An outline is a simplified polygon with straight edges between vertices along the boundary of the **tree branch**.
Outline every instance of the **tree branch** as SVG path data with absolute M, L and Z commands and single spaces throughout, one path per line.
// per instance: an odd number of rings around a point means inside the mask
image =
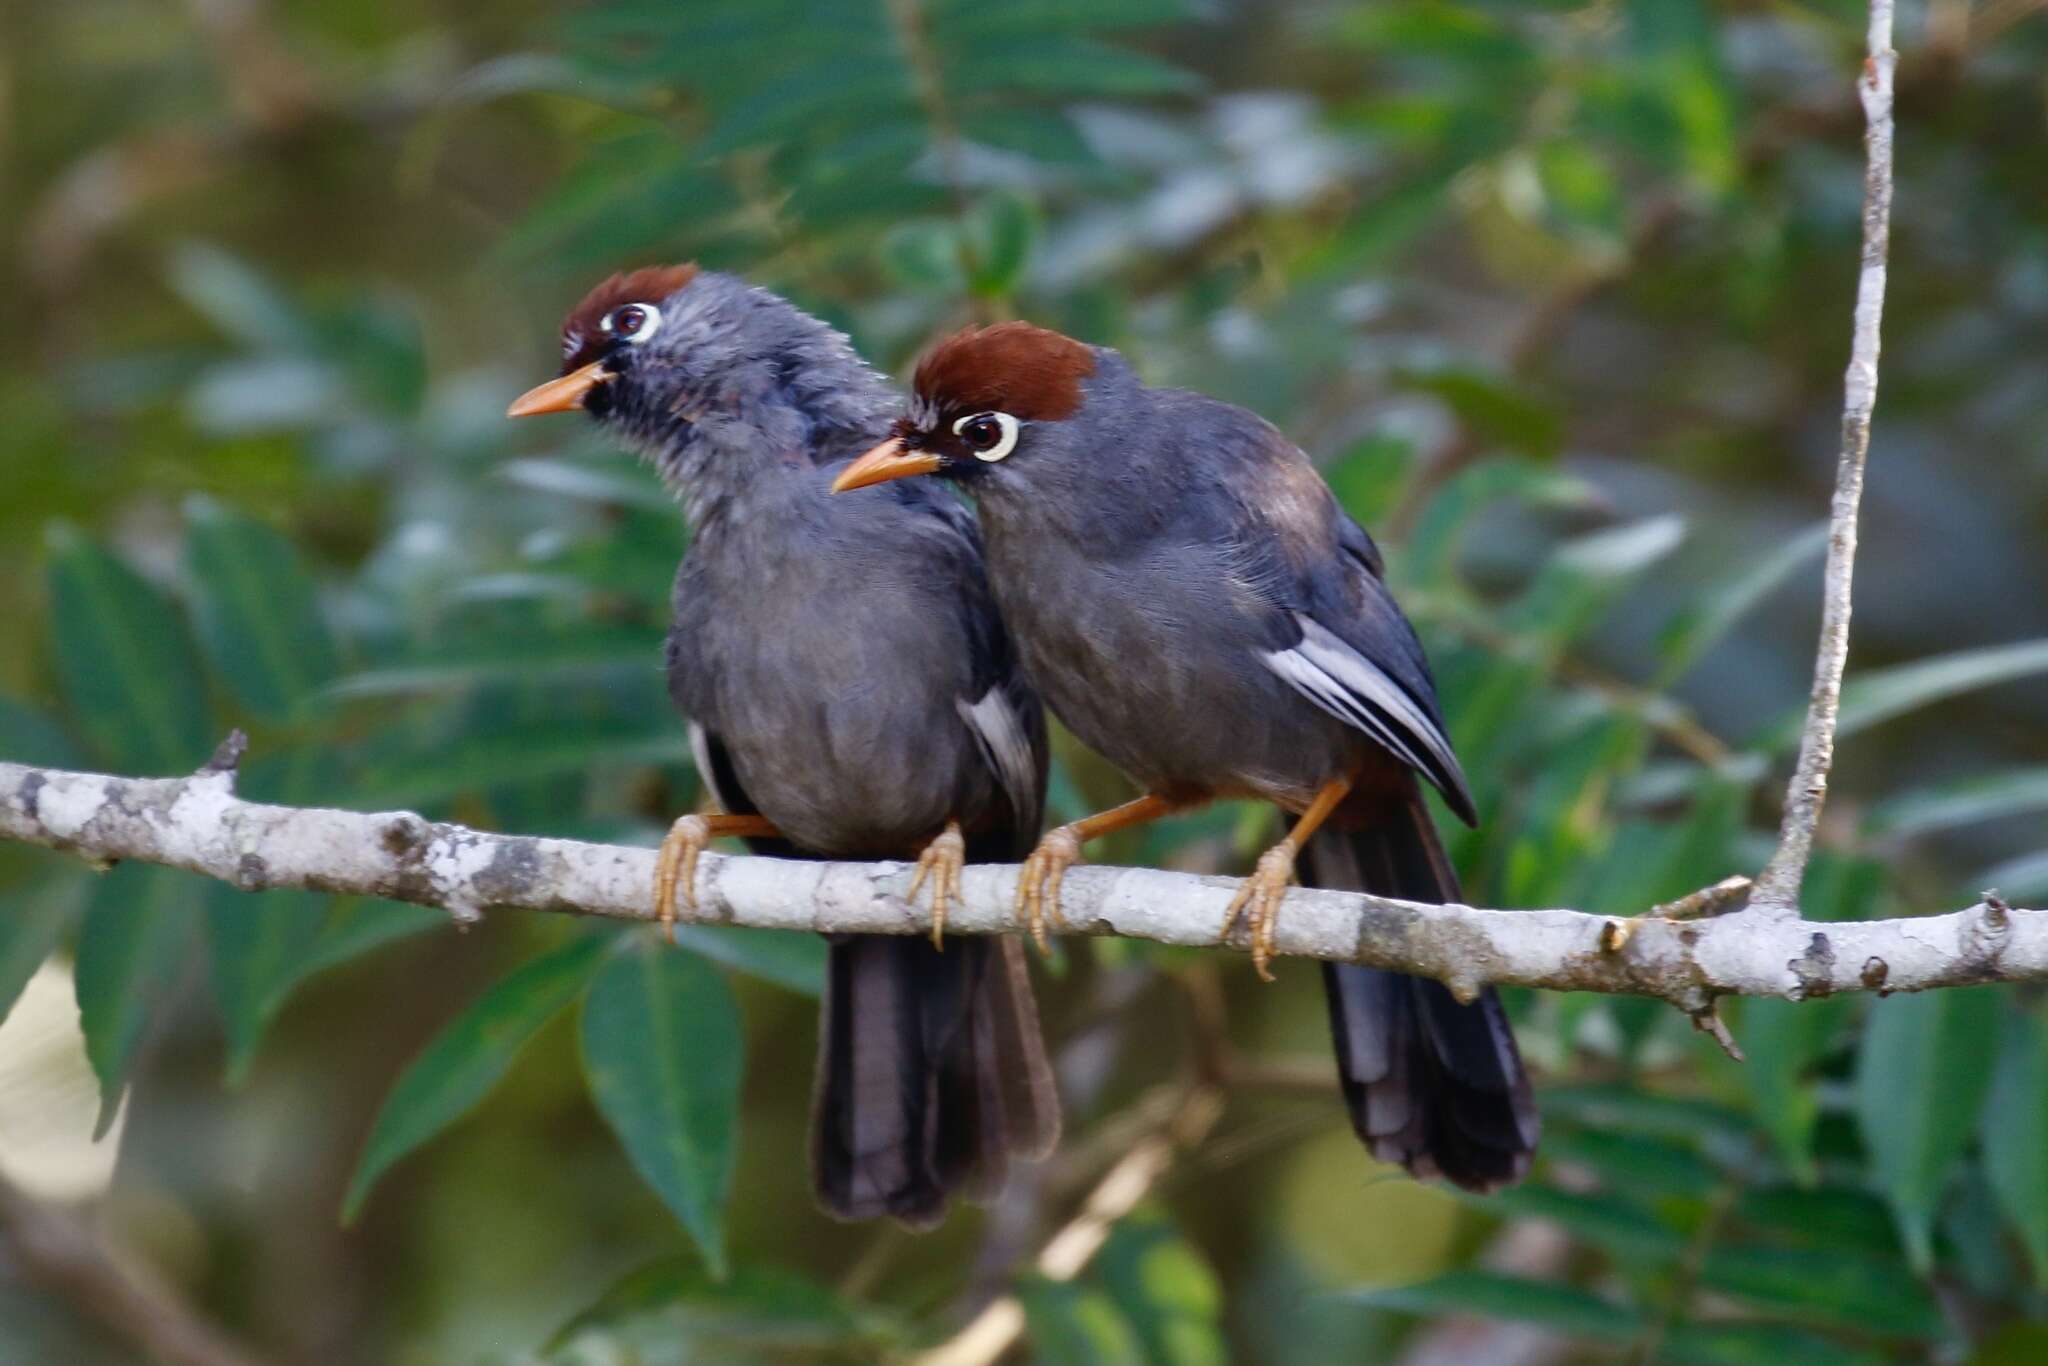
M 225 1337 L 218 1328 L 180 1301 L 171 1287 L 151 1268 L 105 1243 L 86 1218 L 56 1206 L 38 1202 L 6 1180 L 0 1178 L 0 1243 L 23 1277 L 116 1332 L 157 1361 L 177 1366 L 254 1366 L 256 1359 Z
M 1568 910 L 1511 911 L 1425 905 L 1362 894 L 1301 888 L 1290 893 L 1277 930 L 1278 953 L 1362 964 L 1437 978 L 1467 998 L 1488 984 L 1652 996 L 1698 1015 L 1720 994 L 1801 998 L 1855 990 L 1906 991 L 1989 982 L 2048 979 L 2048 911 L 2011 909 L 1993 895 L 1964 911 L 1924 918 L 1817 925 L 1738 914 L 1709 918 L 1609 917 Z M 0 837 L 62 849 L 100 863 L 135 860 L 196 871 L 248 890 L 287 887 L 386 897 L 444 908 L 464 923 L 493 907 L 652 920 L 653 850 L 484 832 L 403 812 L 369 813 L 252 804 L 234 796 L 233 744 L 200 772 L 184 779 L 132 779 L 0 763 Z M 926 933 L 929 907 L 907 903 L 908 865 L 807 862 L 707 855 L 700 864 L 694 920 L 763 928 L 825 932 Z M 1068 932 L 1118 935 L 1186 946 L 1215 946 L 1235 880 L 1146 869 L 1083 866 L 1070 872 L 1062 889 Z M 946 927 L 953 934 L 1015 933 L 1014 866 L 969 867 Z M 1697 901 L 1725 901 L 1728 884 L 1671 905 L 1692 915 Z M 1229 941 L 1245 948 L 1242 926 Z
M 1842 680 L 1848 651 L 1857 522 L 1877 390 L 1881 323 L 1886 282 L 1890 212 L 1893 193 L 1893 101 L 1896 54 L 1892 46 L 1893 0 L 1870 0 L 1867 57 L 1858 87 L 1867 123 L 1861 266 L 1854 316 L 1851 356 L 1846 373 L 1842 434 L 1826 564 L 1822 623 L 1809 707 L 1794 775 L 1789 784 L 1778 847 L 1760 876 L 1750 905 L 1759 915 L 1797 917 L 1799 893 L 1825 796 L 1832 762 Z

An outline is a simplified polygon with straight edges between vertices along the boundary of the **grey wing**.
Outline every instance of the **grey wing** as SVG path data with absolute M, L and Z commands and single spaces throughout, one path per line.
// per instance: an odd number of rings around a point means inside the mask
M 1249 421 L 1230 424 L 1233 446 L 1249 476 L 1232 483 L 1254 497 L 1236 504 L 1228 538 L 1234 575 L 1264 602 L 1269 644 L 1258 653 L 1262 663 L 1315 706 L 1366 734 L 1437 787 L 1461 820 L 1475 821 L 1473 801 L 1436 703 L 1433 681 L 1415 633 L 1382 581 L 1380 553 L 1368 535 L 1340 507 L 1304 454 L 1268 425 L 1242 414 Z

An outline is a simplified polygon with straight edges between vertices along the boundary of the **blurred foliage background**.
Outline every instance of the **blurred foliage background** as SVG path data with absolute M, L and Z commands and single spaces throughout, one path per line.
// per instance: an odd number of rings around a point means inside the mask
M 496 828 L 647 842 L 699 796 L 657 653 L 681 522 L 650 476 L 573 424 L 509 426 L 503 404 L 553 367 L 560 313 L 612 268 L 690 257 L 745 273 L 832 319 L 897 374 L 943 328 L 1016 314 L 1124 348 L 1146 374 L 1250 404 L 1294 435 L 1388 548 L 1394 580 L 1429 644 L 1485 824 L 1453 841 L 1475 903 L 1628 913 L 1763 861 L 1806 685 L 1857 254 L 1862 6 L 1693 0 L 726 0 L 394 5 L 368 0 L 29 0 L 0 16 L 0 755 L 141 774 L 190 771 L 232 724 L 252 735 L 248 795 L 451 816 Z M 223 887 L 0 849 L 0 1039 L 0 1171 L 32 1196 L 71 1202 L 264 1361 L 414 1363 L 866 1360 L 942 1340 L 993 1294 L 1019 1294 L 1038 1361 L 2035 1362 L 2048 1355 L 2048 1023 L 2028 991 L 1735 1005 L 1738 1068 L 1658 1004 L 1561 995 L 1512 1002 L 1547 1112 L 1545 1158 L 1519 1191 L 1469 1202 L 1372 1167 L 1343 1126 L 1310 968 L 1263 989 L 1235 957 L 1070 943 L 1041 985 L 1070 1117 L 1062 1151 L 996 1205 L 924 1237 L 826 1222 L 810 1205 L 803 1147 L 819 947 L 780 936 L 688 930 L 681 952 L 554 918 L 499 915 L 464 935 L 419 909 Z M 1911 0 L 1900 9 L 1898 205 L 1843 754 L 1805 909 L 1814 918 L 1880 917 L 2048 895 L 2048 594 L 2048 26 L 2037 0 Z M 1053 1284 L 1029 1263 L 1118 1154 L 1168 1131 L 1189 1141 L 1081 1278 Z M 95 1310 L 0 1281 L 0 1358 L 91 1362 L 144 1360 Z M 1104 851 L 1103 858 L 1241 871 L 1269 817 L 1220 807 Z M 1055 817 L 1122 796 L 1118 780 L 1069 744 L 1057 770 Z M 74 990 L 85 1044 L 59 1047 Z

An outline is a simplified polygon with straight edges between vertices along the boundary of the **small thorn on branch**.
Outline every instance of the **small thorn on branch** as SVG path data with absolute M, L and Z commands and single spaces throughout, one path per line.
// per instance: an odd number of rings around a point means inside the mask
M 1710 1035 L 1730 1059 L 1738 1063 L 1746 1062 L 1746 1056 L 1719 1013 L 1717 997 L 1702 1008 L 1688 1012 L 1695 1030 Z
M 248 737 L 242 729 L 238 727 L 229 732 L 198 772 L 202 775 L 226 775 L 231 789 L 248 747 Z

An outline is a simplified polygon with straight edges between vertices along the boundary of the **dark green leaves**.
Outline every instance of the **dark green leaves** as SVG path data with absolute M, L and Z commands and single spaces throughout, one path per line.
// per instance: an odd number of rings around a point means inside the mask
M 716 1275 L 724 1272 L 724 1206 L 732 1179 L 743 1040 L 736 1003 L 723 976 L 703 959 L 643 940 L 605 965 L 586 999 L 582 1020 L 583 1065 L 594 1101 L 621 1141 L 634 1166 L 684 1224 Z
M 1462 1313 L 1533 1324 L 1572 1338 L 1623 1344 L 1639 1336 L 1647 1323 L 1641 1312 L 1565 1285 L 1481 1271 L 1458 1271 L 1412 1285 L 1357 1292 L 1350 1296 L 1358 1303 L 1424 1316 Z
M 1875 1177 L 1892 1204 L 1910 1260 L 1923 1273 L 1933 1266 L 1932 1230 L 1936 1211 L 1953 1169 L 1973 1133 L 1989 1085 L 1999 1026 L 1999 993 L 1993 989 L 1971 987 L 1895 996 L 1872 1003 L 1856 1078 L 1856 1111 Z
M 305 702 L 335 678 L 339 667 L 337 647 L 322 615 L 312 581 L 293 547 L 281 535 L 251 518 L 202 498 L 188 502 L 187 565 L 194 584 L 198 634 L 213 668 L 239 704 L 255 717 L 272 721 L 291 720 Z
M 2016 1005 L 2006 1011 L 2004 1037 L 1983 1116 L 1982 1133 L 1985 1171 L 2000 1207 L 2025 1241 L 2037 1285 L 2048 1285 L 2048 1033 L 2037 1016 Z M 1972 1059 L 1968 1065 L 1981 1065 L 1981 1059 Z
M 352 1221 L 378 1179 L 393 1164 L 465 1114 L 500 1080 L 525 1045 L 547 1022 L 574 1000 L 590 979 L 609 941 L 605 936 L 581 937 L 507 975 L 457 1018 L 410 1065 L 385 1100 L 344 1202 L 343 1219 Z
M 152 1013 L 188 965 L 188 954 L 196 927 L 196 913 L 207 884 L 191 874 L 137 864 L 124 864 L 103 876 L 94 887 L 79 934 L 74 982 L 89 1056 L 102 1091 L 101 1132 L 111 1120 Z
M 558 1332 L 546 1350 L 545 1361 L 576 1366 L 595 1361 L 773 1363 L 815 1359 L 815 1354 L 837 1347 L 849 1349 L 868 1333 L 857 1316 L 825 1289 L 795 1273 L 763 1268 L 738 1268 L 722 1279 L 711 1276 L 695 1257 L 666 1257 L 630 1273 Z
M 105 550 L 69 529 L 52 531 L 48 575 L 51 629 L 58 674 L 78 733 L 90 741 L 99 760 L 129 773 L 162 774 L 190 771 L 206 758 L 213 741 L 197 658 L 180 615 L 165 597 Z

